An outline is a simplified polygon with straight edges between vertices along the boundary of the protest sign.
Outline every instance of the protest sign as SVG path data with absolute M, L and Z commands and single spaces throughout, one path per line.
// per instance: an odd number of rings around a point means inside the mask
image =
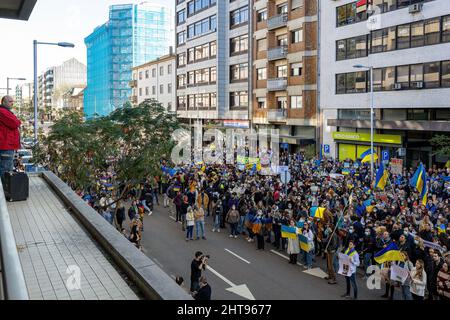
M 392 266 L 391 264 L 391 280 L 398 281 L 404 284 L 409 275 L 409 271 L 408 270 L 397 265 L 393 264 Z
M 338 256 L 339 258 L 339 269 L 338 274 L 340 274 L 346 276 L 350 276 L 350 259 L 348 255 L 341 253 L 340 252 Z

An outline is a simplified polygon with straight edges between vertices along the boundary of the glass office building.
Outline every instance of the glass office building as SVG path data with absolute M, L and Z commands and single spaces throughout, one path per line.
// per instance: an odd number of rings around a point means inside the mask
M 110 7 L 109 21 L 103 25 L 96 28 L 92 34 L 85 38 L 85 43 L 87 47 L 87 87 L 84 98 L 84 110 L 86 117 L 90 118 L 97 114 L 101 116 L 108 114 L 125 103 L 132 94 L 129 83 L 132 79 L 132 68 L 162 56 L 168 54 L 173 43 L 173 23 L 170 8 L 145 2 L 140 4 L 115 5 Z

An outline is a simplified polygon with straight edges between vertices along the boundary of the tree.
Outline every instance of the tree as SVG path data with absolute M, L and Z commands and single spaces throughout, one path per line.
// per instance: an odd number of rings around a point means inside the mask
M 445 135 L 435 135 L 430 141 L 430 143 L 433 147 L 435 156 L 436 155 L 447 156 L 450 156 L 450 137 Z
M 169 157 L 174 144 L 171 138 L 172 132 L 180 127 L 175 115 L 167 113 L 160 103 L 155 100 L 147 100 L 135 108 L 128 103 L 106 116 L 84 121 L 80 114 L 70 110 L 59 120 L 55 122 L 50 133 L 36 148 L 36 161 L 42 165 L 47 166 L 69 184 L 72 188 L 82 190 L 97 183 L 96 176 L 100 173 L 110 170 L 116 174 L 116 178 L 113 182 L 113 188 L 117 191 L 122 183 L 123 189 L 118 200 L 123 198 L 131 187 L 142 180 L 161 173 L 160 164 L 160 159 Z

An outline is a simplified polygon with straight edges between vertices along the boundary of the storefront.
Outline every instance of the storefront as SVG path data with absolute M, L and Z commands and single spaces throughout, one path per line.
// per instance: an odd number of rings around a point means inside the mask
M 370 149 L 370 133 L 344 132 L 333 132 L 333 138 L 337 145 L 337 158 L 341 161 L 348 159 L 355 160 L 360 158 L 361 154 Z M 388 154 L 391 158 L 396 154 L 398 149 L 402 147 L 402 138 L 400 135 L 380 134 L 374 134 L 374 149 L 381 160 L 383 152 Z

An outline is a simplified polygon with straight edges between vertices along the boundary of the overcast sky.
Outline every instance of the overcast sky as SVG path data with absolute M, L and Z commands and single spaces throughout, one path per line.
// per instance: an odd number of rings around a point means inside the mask
M 0 19 L 1 48 L 0 53 L 0 88 L 6 88 L 7 77 L 26 77 L 28 82 L 33 82 L 33 39 L 44 42 L 71 42 L 75 44 L 75 48 L 63 48 L 55 46 L 38 46 L 38 74 L 47 68 L 61 63 L 73 57 L 86 64 L 86 47 L 83 39 L 92 32 L 95 27 L 105 23 L 108 19 L 109 5 L 117 4 L 140 3 L 144 0 L 38 0 L 28 22 L 4 19 Z M 168 5 L 174 11 L 174 0 L 149 0 L 148 2 Z M 15 88 L 17 81 L 11 81 L 10 88 Z M 0 96 L 6 92 L 0 89 Z

